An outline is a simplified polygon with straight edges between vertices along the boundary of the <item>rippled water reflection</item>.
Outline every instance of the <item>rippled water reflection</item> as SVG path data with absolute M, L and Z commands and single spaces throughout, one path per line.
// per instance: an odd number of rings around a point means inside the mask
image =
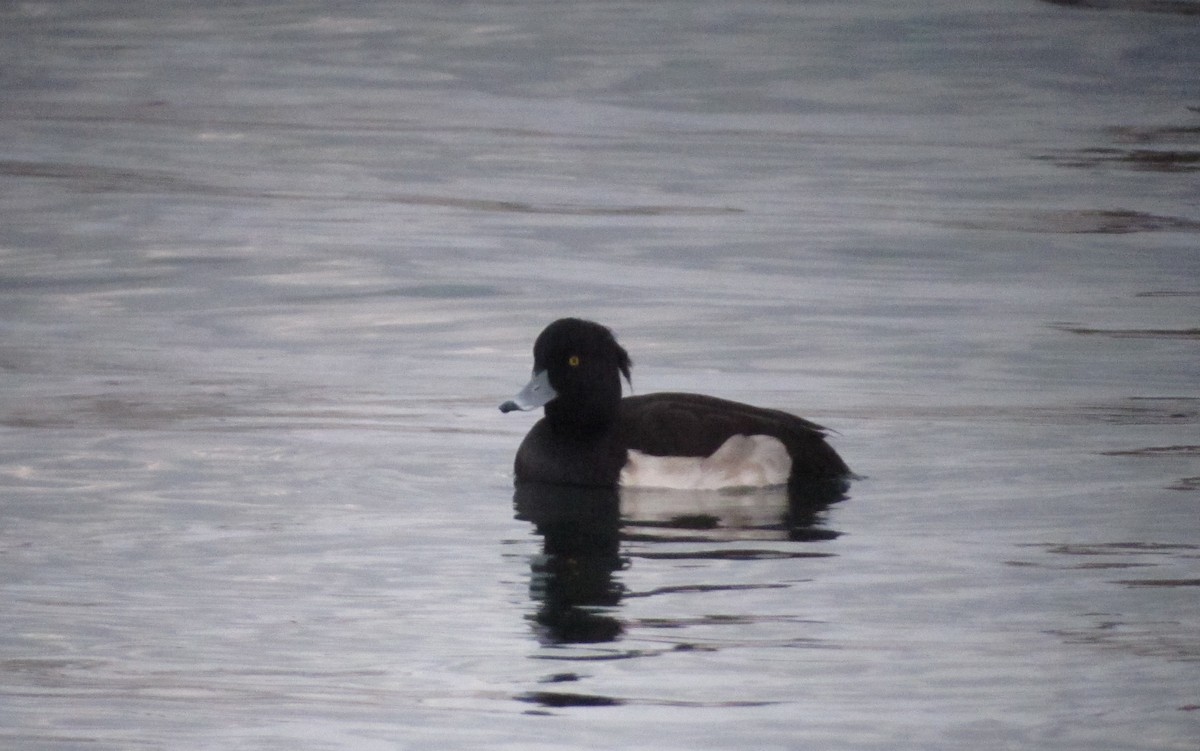
M 0 159 L 0 745 L 16 748 L 282 748 L 655 747 L 1193 749 L 1200 732 L 1197 279 L 1200 28 L 1191 2 L 866 3 L 424 4 L 146 6 L 93 1 L 5 5 Z M 531 340 L 547 321 L 572 313 L 610 324 L 633 355 L 635 391 L 693 390 L 795 411 L 838 430 L 833 445 L 862 476 L 843 499 L 770 493 L 625 495 L 513 491 L 511 458 L 532 416 L 500 416 L 494 405 L 526 380 Z

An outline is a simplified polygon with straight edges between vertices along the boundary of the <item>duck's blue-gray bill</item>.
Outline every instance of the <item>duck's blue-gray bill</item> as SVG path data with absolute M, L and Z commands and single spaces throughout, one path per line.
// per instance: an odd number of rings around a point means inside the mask
M 511 400 L 505 402 L 499 406 L 500 411 L 505 413 L 518 410 L 527 411 L 543 406 L 558 395 L 550 384 L 547 370 L 535 372 L 532 378 L 520 392 Z

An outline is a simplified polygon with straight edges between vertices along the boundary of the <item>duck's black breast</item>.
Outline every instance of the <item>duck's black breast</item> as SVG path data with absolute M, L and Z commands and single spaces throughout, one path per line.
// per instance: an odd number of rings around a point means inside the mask
M 784 476 L 776 481 L 838 477 L 848 474 L 849 468 L 825 441 L 823 427 L 788 413 L 695 394 L 660 393 L 622 398 L 614 423 L 605 429 L 581 434 L 554 426 L 547 418 L 538 422 L 520 445 L 514 465 L 517 481 L 614 487 L 632 477 L 621 473 L 637 455 L 655 457 L 708 458 L 719 452 L 735 459 L 741 454 L 752 454 L 748 459 L 759 462 L 758 448 L 779 453 L 786 449 Z M 729 440 L 738 436 L 751 437 L 758 445 L 733 446 Z M 692 470 L 683 464 L 668 469 Z
M 601 431 L 582 433 L 555 426 L 549 418 L 541 418 L 525 437 L 517 452 L 514 468 L 516 481 L 599 487 L 616 487 L 622 469 L 627 461 L 628 451 L 618 440 L 614 426 Z

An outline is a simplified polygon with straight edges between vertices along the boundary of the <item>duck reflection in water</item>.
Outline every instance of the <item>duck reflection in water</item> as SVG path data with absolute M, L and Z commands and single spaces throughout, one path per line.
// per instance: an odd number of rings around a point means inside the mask
M 620 553 L 620 517 L 618 492 L 614 489 L 523 483 L 516 487 L 514 498 L 516 518 L 531 522 L 543 539 L 542 553 L 531 558 L 530 594 L 540 607 L 534 618 L 541 640 L 548 643 L 595 643 L 615 640 L 622 632 L 620 621 L 605 612 L 619 604 L 623 594 L 623 587 L 612 575 L 624 565 Z
M 539 607 L 532 618 L 543 644 L 604 643 L 621 638 L 624 628 L 616 609 L 629 594 L 615 574 L 628 566 L 632 556 L 622 553 L 622 542 L 642 543 L 677 542 L 694 543 L 676 556 L 699 559 L 739 557 L 780 557 L 780 551 L 731 549 L 727 543 L 741 541 L 813 541 L 834 539 L 839 533 L 822 525 L 824 509 L 845 497 L 847 482 L 824 481 L 780 488 L 733 491 L 624 490 L 538 483 L 517 483 L 514 495 L 515 518 L 530 522 L 543 541 L 541 553 L 531 559 L 530 596 Z M 708 544 L 709 548 L 696 550 L 695 543 Z M 658 553 L 644 552 L 646 558 Z

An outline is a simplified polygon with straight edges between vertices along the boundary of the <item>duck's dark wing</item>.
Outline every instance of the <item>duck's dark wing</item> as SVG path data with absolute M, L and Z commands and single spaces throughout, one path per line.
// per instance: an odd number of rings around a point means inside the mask
M 836 477 L 849 474 L 849 468 L 825 440 L 826 428 L 786 412 L 695 394 L 673 393 L 655 393 L 624 398 L 621 402 L 618 425 L 622 442 L 629 448 L 657 456 L 709 456 L 733 435 L 770 435 L 784 443 L 792 459 L 792 478 Z

